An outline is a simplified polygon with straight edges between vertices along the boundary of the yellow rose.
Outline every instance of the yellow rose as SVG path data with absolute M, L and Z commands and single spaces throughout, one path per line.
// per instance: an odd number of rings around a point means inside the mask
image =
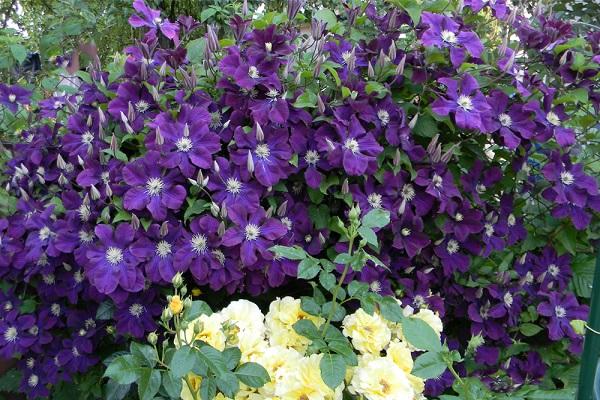
M 288 379 L 294 372 L 302 357 L 300 353 L 293 349 L 282 346 L 272 346 L 265 349 L 265 351 L 255 360 L 266 369 L 269 374 L 271 380 L 258 390 L 259 392 L 266 397 L 270 397 L 275 396 L 275 388 L 280 382 Z
M 366 357 L 359 361 L 359 365 L 356 369 L 349 387 L 349 391 L 354 394 L 358 394 L 363 396 L 368 400 L 413 400 L 415 396 L 415 391 L 410 383 L 406 373 L 389 358 L 385 357 Z
M 320 364 L 323 354 L 313 354 L 300 360 L 287 375 L 286 379 L 280 380 L 276 386 L 275 391 L 275 396 L 282 400 L 296 400 L 300 399 L 321 400 L 342 400 L 343 383 L 334 391 L 323 382 L 320 371 Z
M 202 381 L 202 377 L 196 375 L 191 373 L 187 374 L 187 383 L 185 379 L 182 379 L 182 389 L 180 395 L 182 400 L 194 400 L 192 393 L 192 389 L 197 394 Z M 189 381 L 189 386 L 187 385 Z M 192 387 L 190 391 L 190 386 Z
M 185 342 L 190 343 L 196 340 L 201 340 L 207 343 L 213 347 L 221 351 L 224 350 L 226 338 L 222 328 L 222 320 L 220 314 L 213 314 L 209 316 L 204 314 L 199 317 L 190 323 L 184 333 Z
M 263 336 L 265 332 L 264 320 L 265 318 L 263 314 L 257 305 L 247 300 L 239 300 L 230 303 L 228 306 L 219 312 L 222 317 L 223 323 L 230 326 L 229 333 L 234 334 L 241 331 L 249 331 L 252 335 Z
M 413 368 L 413 361 L 411 351 L 405 342 L 396 340 L 391 343 L 386 351 L 388 359 L 389 358 L 399 367 L 407 374 L 411 372 Z
M 169 308 L 174 316 L 182 312 L 183 308 L 183 302 L 180 297 L 180 296 L 176 295 L 174 297 L 173 295 L 169 303 Z
M 352 339 L 352 343 L 355 349 L 364 354 L 367 353 L 377 355 L 387 346 L 391 339 L 391 331 L 386 322 L 379 314 L 375 313 L 372 315 L 367 314 L 363 309 L 358 309 L 355 313 L 345 317 L 343 321 L 343 334 Z
M 324 323 L 324 318 L 313 316 L 303 311 L 300 306 L 300 300 L 289 297 L 284 298 L 275 300 L 270 304 L 270 308 L 265 320 L 267 331 L 267 335 L 271 345 L 280 345 L 286 347 L 291 347 L 303 353 L 310 342 L 307 338 L 297 334 L 293 328 L 294 323 L 302 319 L 307 319 L 312 321 L 317 327 Z

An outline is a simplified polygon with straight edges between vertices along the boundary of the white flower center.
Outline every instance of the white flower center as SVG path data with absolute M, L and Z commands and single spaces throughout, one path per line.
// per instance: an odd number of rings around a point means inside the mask
M 511 293 L 507 292 L 504 296 L 503 301 L 504 299 L 504 302 L 507 307 L 511 307 L 513 303 L 514 299 Z
M 153 22 L 157 25 L 161 24 L 162 20 L 160 17 L 155 17 L 157 18 L 154 18 Z
M 256 145 L 255 152 L 256 156 L 261 159 L 267 159 L 270 155 L 270 150 L 268 144 L 265 143 L 261 143 Z
M 94 139 L 94 135 L 88 130 L 83 133 L 81 137 L 81 141 L 82 143 L 87 145 L 92 143 Z
M 171 248 L 171 244 L 166 241 L 162 240 L 156 245 L 156 249 L 155 252 L 159 257 L 164 258 L 170 254 L 171 254 L 172 250 Z
M 239 180 L 233 177 L 229 177 L 226 181 L 226 191 L 230 193 L 235 195 L 240 193 L 241 192 L 242 184 Z
M 161 178 L 155 177 L 151 177 L 153 178 L 148 179 L 146 183 L 146 193 L 151 196 L 155 196 L 160 194 L 162 191 L 164 187 L 164 183 Z
M 7 301 L 4 305 L 3 307 L 4 311 L 8 312 L 12 310 L 13 309 L 13 305 L 11 301 Z
M 476 184 L 476 190 L 479 194 L 483 194 L 487 190 L 486 186 L 482 184 L 478 184 L 477 186 Z
M 452 239 L 450 239 L 447 244 L 447 251 L 450 255 L 454 254 L 458 252 L 460 248 L 459 244 L 456 240 Z
M 105 257 L 108 262 L 113 265 L 116 265 L 120 263 L 123 259 L 123 254 L 122 250 L 116 247 L 115 247 L 110 246 L 106 251 Z
M 505 127 L 510 127 L 512 124 L 512 119 L 509 115 L 505 113 L 501 113 L 498 117 L 500 124 Z
M 9 102 L 15 102 L 16 100 L 16 95 L 12 93 L 8 95 Z
M 557 318 L 562 318 L 566 317 L 567 313 L 564 307 L 559 305 L 558 305 L 556 306 L 555 307 L 555 314 Z
M 554 264 L 550 264 L 548 267 L 548 272 L 552 277 L 556 277 L 560 272 L 560 269 Z
M 101 173 L 101 180 L 102 180 L 104 184 L 108 184 L 110 179 L 110 173 L 107 171 Z
M 513 213 L 509 214 L 508 219 L 507 217 L 507 222 L 509 226 L 514 226 L 516 223 L 516 218 Z
M 572 173 L 568 171 L 563 171 L 562 173 L 561 171 L 560 178 L 562 183 L 568 186 L 574 183 L 574 177 Z
M 410 184 L 404 184 L 401 191 L 401 197 L 407 201 L 412 201 L 414 198 L 416 194 L 414 187 Z
M 32 357 L 31 357 L 26 360 L 26 364 L 27 368 L 32 369 L 35 365 L 35 359 Z
M 292 229 L 293 225 L 293 224 L 290 218 L 286 217 L 284 217 L 280 219 L 282 223 L 288 230 L 288 231 Z
M 441 39 L 445 42 L 449 44 L 453 44 L 457 43 L 457 38 L 455 33 L 447 30 L 443 30 L 441 33 Z
M 466 111 L 470 111 L 473 109 L 473 105 L 472 100 L 469 96 L 464 95 L 460 95 L 457 100 L 457 103 L 459 107 Z
M 271 89 L 267 92 L 267 96 L 271 98 L 271 99 L 275 99 L 279 94 L 279 92 L 275 89 Z
M 216 249 L 211 252 L 211 253 L 217 260 L 222 266 L 225 262 L 225 256 L 223 252 L 217 249 Z
M 82 221 L 88 221 L 91 215 L 91 210 L 89 206 L 90 205 L 82 204 L 78 209 L 78 213 Z
M 305 153 L 304 159 L 308 165 L 316 165 L 316 164 L 320 159 L 319 153 L 315 150 L 307 150 L 306 155 Z
M 341 56 L 344 62 L 347 64 L 351 57 L 352 57 L 352 53 L 349 51 L 344 51 Z
M 359 143 L 353 138 L 349 138 L 348 140 L 347 138 L 344 144 L 344 148 L 345 148 L 355 154 L 360 151 Z
M 421 295 L 415 295 L 413 301 L 414 305 L 419 308 L 424 304 L 425 304 L 425 298 Z
M 251 78 L 255 79 L 259 78 L 259 72 L 256 66 L 250 66 L 248 72 L 248 74 Z
M 131 315 L 139 318 L 144 311 L 145 310 L 144 306 L 138 303 L 135 303 L 131 305 L 128 310 Z
M 53 274 L 49 274 L 45 275 L 42 275 L 43 280 L 46 285 L 51 285 L 55 284 L 55 275 Z
M 551 111 L 547 113 L 546 118 L 549 123 L 555 126 L 559 126 L 561 121 L 557 114 Z
M 255 240 L 259 237 L 260 233 L 260 228 L 255 224 L 251 223 L 245 226 L 245 236 L 246 240 L 251 241 Z
M 39 378 L 37 375 L 33 374 L 31 375 L 30 375 L 27 381 L 28 386 L 33 388 L 37 386 L 39 382 Z
M 387 126 L 390 120 L 389 112 L 383 109 L 380 109 L 377 113 L 378 118 L 383 126 Z
M 201 254 L 205 252 L 207 248 L 207 239 L 205 235 L 198 233 L 192 236 L 191 243 L 192 249 L 197 253 Z
M 78 232 L 79 239 L 81 243 L 87 244 L 91 243 L 93 240 L 93 234 L 83 230 L 82 230 Z
M 139 101 L 135 103 L 135 108 L 139 113 L 143 113 L 147 111 L 150 107 L 150 104 L 144 100 L 139 100 Z
M 62 102 L 60 101 L 55 101 L 52 108 L 57 109 L 62 107 Z
M 442 186 L 443 182 L 443 178 L 440 176 L 436 174 L 434 174 L 432 178 L 432 182 L 435 187 L 439 188 Z
M 495 230 L 493 225 L 489 223 L 487 223 L 484 225 L 485 231 L 486 236 L 490 237 L 494 234 Z
M 79 351 L 78 351 L 77 347 L 74 346 L 72 349 L 72 355 L 75 357 L 79 357 L 80 355 Z
M 380 293 L 382 289 L 381 283 L 380 282 L 376 280 L 376 281 L 371 282 L 369 286 L 370 290 L 375 293 Z
M 411 229 L 407 228 L 403 228 L 401 231 L 402 236 L 406 236 L 405 237 L 410 235 L 411 233 Z
M 265 42 L 265 49 L 267 52 L 271 52 L 272 50 L 272 43 L 270 42 Z
M 214 129 L 219 127 L 222 126 L 221 117 L 221 115 L 219 111 L 215 111 L 215 112 L 210 113 L 211 119 L 210 127 Z
M 3 335 L 6 342 L 15 342 L 18 336 L 18 332 L 16 328 L 17 327 L 12 327 L 7 328 Z
M 59 304 L 55 303 L 53 303 L 50 308 L 51 314 L 57 317 L 60 316 L 61 312 L 61 307 Z
M 187 152 L 191 150 L 193 146 L 191 139 L 188 137 L 182 137 L 177 140 L 175 144 L 178 150 L 179 151 L 183 152 Z
M 39 230 L 39 234 L 38 235 L 40 240 L 47 240 L 53 233 L 46 225 Z
M 75 271 L 73 275 L 75 282 L 79 284 L 79 283 L 83 282 L 84 278 L 84 275 L 82 271 Z
M 312 235 L 308 234 L 304 237 L 304 241 L 307 243 L 310 243 L 312 240 Z
M 460 222 L 462 222 L 464 220 L 464 216 L 460 213 L 456 213 L 455 217 L 455 221 Z
M 368 195 L 367 200 L 369 204 L 372 208 L 377 209 L 381 208 L 382 204 L 382 198 L 381 194 L 376 193 L 372 193 Z

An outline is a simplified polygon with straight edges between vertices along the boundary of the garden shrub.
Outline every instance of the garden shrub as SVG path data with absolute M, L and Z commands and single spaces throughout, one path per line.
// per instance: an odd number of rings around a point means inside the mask
M 128 361 L 139 364 L 151 346 L 139 343 L 148 336 L 172 350 L 172 334 L 195 323 L 175 316 L 171 286 L 183 276 L 187 293 L 176 293 L 184 309 L 203 299 L 219 310 L 240 294 L 254 297 L 260 306 L 299 297 L 303 312 L 322 319 L 337 332 L 347 313 L 406 322 L 413 313 L 443 318 L 442 346 L 429 349 L 406 343 L 414 352 L 419 369 L 430 364 L 423 390 L 427 397 L 493 398 L 494 393 L 511 392 L 523 399 L 551 388 L 568 397 L 574 391 L 593 271 L 593 241 L 598 238 L 597 131 L 600 33 L 580 34 L 568 23 L 543 14 L 529 19 L 503 1 L 367 2 L 338 9 L 303 9 L 301 1 L 290 0 L 287 10 L 251 14 L 245 9 L 220 31 L 184 16 L 173 22 L 137 0 L 129 24 L 144 31 L 143 39 L 128 48 L 102 71 L 79 72 L 81 87 L 61 95 L 5 83 L 0 86 L 3 136 L 14 139 L 5 151 L 5 217 L 0 220 L 1 278 L 0 357 L 18 359 L 22 391 L 32 398 L 77 390 L 67 382 L 76 381 L 81 398 L 123 398 L 136 380 L 140 396 L 178 397 L 173 376 L 166 378 L 151 368 L 118 383 L 110 372 L 118 349 L 130 349 Z M 298 327 L 289 333 L 304 335 L 311 344 L 306 356 L 354 354 L 359 347 L 346 327 L 340 337 L 346 347 L 335 350 L 323 339 L 330 328 L 311 333 Z M 204 390 L 234 395 L 224 380 Z M 212 368 L 193 371 L 212 383 Z M 108 384 L 101 389 L 96 384 L 107 366 Z M 231 378 L 237 362 L 221 372 Z M 431 332 L 429 324 L 420 324 L 421 332 Z M 357 364 L 339 359 L 344 368 Z

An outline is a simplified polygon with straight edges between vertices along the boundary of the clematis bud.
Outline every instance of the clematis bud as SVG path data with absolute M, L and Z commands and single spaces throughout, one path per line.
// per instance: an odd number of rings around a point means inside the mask
M 406 60 L 406 54 L 404 54 L 399 63 L 396 69 L 396 75 L 402 75 L 404 71 Z
M 143 62 L 140 66 L 140 77 L 142 81 L 146 81 L 148 74 L 147 65 L 144 63 Z
M 430 154 L 432 154 L 434 152 L 438 142 L 439 136 L 439 134 L 436 134 L 431 140 L 427 148 L 427 152 Z
M 446 163 L 448 163 L 452 157 L 453 156 L 453 152 L 456 147 L 459 147 L 455 144 L 443 154 L 441 158 L 441 162 Z
M 21 187 L 19 187 L 19 191 L 22 199 L 25 201 L 29 201 L 29 196 L 27 192 Z
M 67 165 L 66 163 L 60 154 L 58 154 L 57 159 L 57 167 L 64 170 L 65 169 Z
M 399 149 L 397 148 L 395 153 L 393 161 L 393 165 L 397 167 L 398 166 L 400 165 L 401 161 L 401 154 Z
M 288 0 L 287 11 L 288 21 L 293 21 L 298 13 L 301 7 L 303 6 L 304 0 Z
M 168 225 L 167 221 L 164 221 L 161 225 L 159 231 L 160 236 L 163 237 L 167 236 L 168 234 L 169 228 L 168 230 Z
M 265 214 L 266 218 L 271 218 L 273 214 L 273 206 L 271 206 L 266 210 Z
M 264 133 L 259 123 L 257 121 L 256 123 L 256 137 L 257 141 L 261 142 L 264 141 L 265 135 L 264 137 Z
M 243 16 L 245 16 L 249 14 L 249 11 L 248 4 L 247 0 L 244 0 L 243 3 L 241 12 Z
M 102 124 L 99 124 L 98 127 L 98 135 L 101 140 L 105 139 L 104 138 L 104 129 Z
M 210 207 L 211 213 L 214 217 L 218 217 L 220 210 L 219 206 L 214 202 L 212 202 Z
M 225 231 L 225 225 L 224 221 L 221 221 L 218 227 L 218 228 L 217 232 L 218 236 L 222 237 L 224 235 Z
M 342 194 L 348 194 L 349 192 L 349 185 L 347 177 L 343 182 L 342 185 L 341 190 Z
M 110 150 L 114 153 L 112 154 L 116 154 L 116 153 L 118 149 L 117 139 L 113 132 L 113 134 L 111 138 L 110 145 Z
M 85 162 L 84 161 L 78 154 L 77 158 L 78 162 L 81 167 L 84 167 Z
M 277 215 L 278 217 L 282 217 L 286 214 L 287 210 L 288 201 L 286 199 L 277 209 Z
M 369 78 L 373 78 L 375 76 L 375 72 L 373 67 L 370 61 L 368 63 L 367 74 Z
M 158 103 L 160 100 L 160 95 L 158 91 L 157 87 L 153 86 L 151 86 L 150 91 L 154 101 Z
M 207 46 L 212 53 L 218 51 L 219 47 L 218 37 L 215 30 L 214 26 L 210 25 L 207 26 L 206 40 Z
M 324 114 L 326 110 L 326 107 L 320 95 L 317 95 L 317 105 L 318 111 L 322 114 Z
M 65 177 L 63 173 L 61 173 L 58 179 L 58 182 L 60 186 L 64 186 L 68 184 L 69 182 L 67 178 Z
M 320 232 L 319 231 L 318 239 L 321 245 L 324 245 L 326 243 L 326 239 L 322 233 Z
M 190 133 L 190 129 L 188 123 L 186 123 L 184 124 L 183 135 L 185 137 L 189 137 Z
M 348 69 L 349 72 L 353 72 L 355 70 L 356 62 L 355 48 L 353 47 L 351 52 L 346 61 L 346 62 Z
M 255 170 L 253 158 L 250 150 L 248 150 L 247 163 L 247 169 L 250 174 L 252 174 L 254 171 Z
M 560 65 L 564 65 L 567 61 L 567 57 L 568 58 L 570 54 L 570 50 L 566 50 L 568 51 L 565 51 L 561 57 L 560 56 L 559 63 Z
M 134 108 L 132 102 L 128 102 L 128 104 L 127 119 L 130 121 L 135 120 L 136 116 Z
M 132 214 L 130 224 L 132 228 L 132 229 L 137 230 L 140 228 L 140 221 L 136 214 Z
M 225 202 L 222 202 L 220 211 L 220 215 L 223 219 L 227 218 L 228 212 L 228 210 Z
M 394 41 L 392 41 L 388 53 L 389 57 L 392 62 L 396 59 L 397 53 L 397 49 Z
M 377 60 L 377 65 L 379 69 L 383 69 L 385 66 L 387 62 L 387 57 L 383 50 L 384 49 L 381 49 Z
M 98 116 L 100 124 L 105 124 L 106 122 L 106 117 L 102 109 L 103 108 L 98 107 Z
M 220 172 L 220 167 L 217 161 L 214 161 L 213 164 L 213 169 L 218 175 Z
M 96 200 L 100 199 L 101 195 L 97 188 L 96 189 L 95 185 L 91 185 L 90 190 L 90 195 L 92 200 Z
M 159 126 L 156 127 L 155 138 L 155 144 L 158 146 L 162 146 L 164 143 L 164 138 L 162 134 Z
M 164 61 L 161 66 L 159 70 L 159 75 L 164 77 L 166 74 L 167 69 L 167 65 L 166 61 Z
M 198 186 L 198 182 L 195 180 L 191 178 L 187 178 L 188 182 L 193 186 Z
M 196 181 L 198 185 L 204 186 L 203 184 L 204 180 L 204 176 L 201 169 L 199 169 L 197 176 Z
M 93 123 L 92 115 L 90 113 L 87 118 L 86 123 L 87 127 L 91 127 Z

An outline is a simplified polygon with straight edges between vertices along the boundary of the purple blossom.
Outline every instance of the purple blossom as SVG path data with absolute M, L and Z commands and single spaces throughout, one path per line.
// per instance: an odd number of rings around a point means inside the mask
M 489 93 L 487 101 L 491 109 L 489 114 L 487 114 L 483 121 L 486 132 L 498 132 L 502 138 L 504 145 L 513 150 L 517 148 L 523 139 L 530 139 L 535 135 L 536 125 L 530 118 L 530 113 L 524 111 L 522 106 L 518 104 L 513 104 L 509 106 L 509 98 L 503 91 L 495 90 Z
M 255 182 L 246 174 L 242 174 L 239 167 L 231 163 L 226 159 L 222 157 L 218 157 L 215 161 L 215 171 L 210 178 L 207 186 L 212 192 L 213 200 L 220 204 L 224 204 L 228 209 L 238 203 L 245 204 L 249 211 L 253 211 L 258 208 L 260 203 L 259 199 L 262 192 L 263 188 Z
M 465 73 L 461 80 L 457 80 L 450 78 L 441 78 L 437 81 L 447 86 L 446 94 L 447 98 L 441 97 L 437 98 L 431 105 L 433 111 L 437 114 L 442 116 L 446 116 L 453 112 L 456 123 L 459 128 L 484 130 L 483 120 L 490 107 L 487 102 L 485 97 L 479 90 L 479 85 L 473 76 Z
M 141 15 L 134 14 L 129 17 L 129 23 L 133 28 L 148 27 L 154 30 L 158 29 L 162 32 L 164 36 L 174 41 L 177 46 L 179 39 L 178 35 L 179 31 L 179 26 L 175 23 L 171 23 L 168 19 L 163 21 L 163 20 L 160 16 L 160 11 L 149 8 L 145 3 L 144 0 L 134 0 L 133 5 L 134 9 Z
M 17 112 L 19 104 L 24 105 L 30 104 L 31 91 L 30 91 L 17 85 L 8 86 L 10 85 L 0 84 L 0 103 L 6 107 L 14 114 Z
M 549 338 L 554 341 L 559 340 L 566 336 L 573 338 L 579 337 L 569 322 L 576 319 L 586 320 L 588 316 L 588 307 L 584 305 L 579 305 L 575 296 L 571 293 L 562 294 L 555 292 L 547 293 L 547 301 L 541 303 L 536 307 L 539 314 L 548 318 L 548 326 Z
M 135 233 L 129 224 L 120 222 L 114 230 L 110 225 L 103 224 L 96 226 L 94 231 L 99 241 L 86 252 L 89 262 L 86 268 L 86 275 L 92 284 L 100 293 L 111 294 L 119 288 L 129 292 L 139 292 L 144 286 L 144 276 L 138 267 L 139 261 L 131 252 L 130 245 L 133 241 Z
M 174 259 L 177 241 L 181 235 L 181 227 L 172 223 L 166 223 L 161 230 L 161 225 L 155 224 L 150 225 L 145 233 L 140 235 L 139 239 L 131 245 L 130 250 L 132 254 L 140 259 L 145 268 L 146 276 L 151 282 L 158 283 L 170 283 L 174 275 L 180 271 L 175 268 Z
M 166 219 L 168 209 L 175 210 L 179 209 L 185 200 L 186 194 L 185 188 L 181 185 L 177 183 L 179 175 L 176 171 L 172 170 L 166 174 L 160 166 L 161 157 L 158 152 L 150 151 L 144 157 L 129 164 L 123 169 L 123 177 L 126 183 L 132 187 L 125 193 L 123 200 L 123 204 L 126 209 L 131 210 L 140 210 L 147 209 L 155 220 L 162 221 Z
M 258 260 L 259 255 L 266 260 L 271 260 L 273 256 L 269 249 L 273 245 L 275 240 L 285 235 L 287 231 L 286 227 L 280 222 L 273 218 L 267 218 L 264 210 L 260 208 L 250 214 L 244 206 L 238 206 L 229 210 L 229 218 L 235 225 L 226 230 L 222 240 L 223 246 L 230 247 L 240 245 L 240 254 L 241 260 L 244 266 L 253 266 Z
M 115 312 L 115 316 L 117 332 L 123 335 L 130 335 L 135 338 L 140 339 L 144 338 L 146 333 L 157 330 L 157 326 L 154 319 L 161 314 L 162 308 L 160 303 L 155 295 L 155 291 L 151 290 L 147 290 L 139 294 L 129 296 L 125 302 L 117 305 Z

